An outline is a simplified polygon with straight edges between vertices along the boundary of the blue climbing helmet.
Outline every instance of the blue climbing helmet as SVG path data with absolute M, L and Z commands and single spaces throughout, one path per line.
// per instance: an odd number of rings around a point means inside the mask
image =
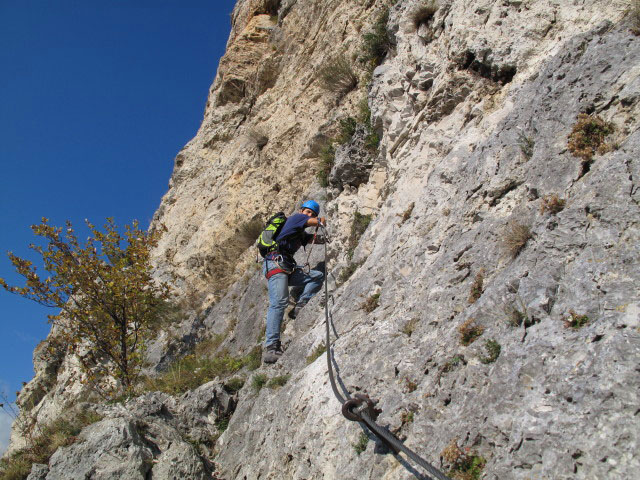
M 301 206 L 301 209 L 307 208 L 311 210 L 315 213 L 316 216 L 319 215 L 320 210 L 320 206 L 316 201 L 312 200 L 308 200 L 304 202 L 303 202 Z

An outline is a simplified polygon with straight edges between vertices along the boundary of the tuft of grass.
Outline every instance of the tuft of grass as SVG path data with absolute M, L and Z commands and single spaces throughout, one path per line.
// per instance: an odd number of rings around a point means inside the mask
M 463 450 L 458 447 L 456 439 L 453 439 L 450 443 L 441 453 L 441 455 L 447 463 L 451 466 L 448 475 L 453 480 L 480 480 L 483 469 L 486 464 L 486 460 L 468 449 Z
M 540 208 L 540 213 L 543 214 L 547 211 L 554 215 L 558 213 L 564 209 L 566 202 L 564 199 L 559 198 L 557 194 L 550 194 L 552 195 L 547 195 L 542 198 L 542 202 Z
M 640 36 L 640 0 L 631 0 L 630 12 L 631 26 L 631 30 L 634 35 Z
M 415 206 L 415 202 L 411 202 L 403 213 L 402 215 L 397 215 L 401 217 L 401 220 L 400 225 L 404 224 L 411 216 L 412 213 Z
M 321 87 L 325 90 L 331 92 L 336 93 L 341 96 L 345 95 L 357 87 L 358 83 L 358 78 L 353 69 L 350 63 L 342 54 L 327 61 L 320 69 L 318 73 Z
M 531 227 L 517 221 L 510 221 L 504 229 L 502 240 L 504 248 L 511 257 L 514 258 L 523 250 L 529 239 L 532 239 Z
M 264 222 L 258 215 L 252 219 L 240 225 L 237 231 L 237 241 L 243 246 L 243 250 L 251 246 L 253 246 L 265 227 Z
M 357 455 L 359 455 L 365 451 L 369 440 L 368 436 L 363 432 L 361 432 L 359 437 L 357 443 L 353 444 L 353 447 L 356 452 Z
M 196 353 L 185 356 L 173 363 L 167 372 L 157 377 L 145 377 L 142 387 L 143 391 L 159 391 L 174 395 L 179 395 L 196 388 L 218 377 L 224 377 L 235 373 L 245 366 L 244 358 L 239 358 L 224 354 L 213 357 L 201 354 Z
M 320 343 L 322 344 L 317 345 L 313 351 L 311 353 L 306 359 L 307 366 L 308 365 L 309 365 L 315 361 L 317 359 L 323 354 L 326 352 L 326 346 L 324 343 Z
M 340 120 L 340 132 L 336 140 L 338 143 L 343 144 L 348 143 L 352 138 L 356 130 L 357 122 L 355 118 L 351 117 L 347 117 Z
M 224 432 L 228 427 L 230 419 L 230 417 L 225 416 L 218 418 L 215 422 L 215 424 L 217 428 L 220 433 Z
M 338 281 L 341 284 L 345 283 L 362 264 L 362 262 L 357 263 L 359 262 L 354 263 L 350 262 L 340 273 Z
M 473 283 L 472 283 L 468 300 L 468 304 L 473 304 L 479 299 L 483 292 L 484 273 L 485 273 L 484 269 L 480 269 L 477 273 Z
M 421 25 L 426 24 L 431 20 L 438 9 L 437 1 L 433 0 L 424 0 L 413 9 L 410 14 L 410 18 L 415 29 L 415 31 L 419 29 Z
M 481 358 L 481 363 L 486 364 L 494 363 L 500 355 L 501 351 L 501 347 L 499 343 L 493 339 L 490 339 L 485 342 L 485 349 L 487 352 L 487 356 Z
M 368 102 L 368 97 L 365 95 L 358 105 L 358 111 L 357 122 L 365 126 L 368 135 L 365 138 L 365 148 L 372 152 L 376 152 L 378 149 L 380 141 L 381 140 L 377 132 L 375 131 L 371 122 L 371 111 Z
M 401 422 L 402 426 L 404 426 L 413 422 L 414 420 L 414 412 L 406 410 L 402 412 L 401 417 Z
M 350 244 L 353 246 L 357 245 L 358 242 L 363 233 L 365 232 L 371 222 L 372 218 L 372 214 L 364 215 L 354 211 L 353 221 L 351 226 L 350 239 Z
M 476 323 L 473 318 L 468 318 L 458 329 L 460 336 L 460 343 L 465 346 L 469 345 L 475 341 L 484 332 L 484 328 Z
M 380 292 L 372 295 L 366 300 L 361 304 L 361 308 L 366 312 L 369 313 L 373 312 L 379 305 Z
M 610 150 L 611 146 L 605 143 L 604 139 L 614 131 L 614 127 L 612 123 L 606 122 L 598 116 L 581 113 L 577 116 L 577 121 L 568 137 L 568 149 L 573 155 L 583 159 L 586 162 L 590 162 L 593 156 L 597 153 L 603 154 Z
M 405 334 L 410 337 L 415 331 L 419 322 L 418 318 L 415 317 L 411 319 L 402 327 L 401 332 Z
M 372 26 L 370 31 L 364 34 L 361 50 L 360 60 L 367 65 L 368 69 L 372 70 L 376 67 L 381 64 L 387 54 L 391 49 L 393 45 L 387 26 L 389 18 L 389 11 L 387 7 L 379 16 Z
M 290 374 L 286 374 L 286 375 L 277 376 L 270 379 L 266 385 L 268 388 L 275 389 L 279 388 L 283 386 L 287 383 L 291 376 Z
M 443 365 L 441 369 L 442 373 L 447 373 L 453 370 L 458 366 L 461 364 L 464 364 L 464 356 L 460 355 L 456 355 L 450 359 Z
M 253 348 L 243 359 L 243 363 L 249 371 L 253 371 L 260 367 L 261 363 L 262 349 L 259 345 Z
M 228 393 L 232 394 L 238 392 L 244 385 L 247 380 L 243 377 L 234 377 L 229 380 L 224 384 L 224 388 Z
M 71 445 L 76 442 L 78 435 L 84 427 L 102 420 L 103 417 L 93 412 L 87 411 L 80 412 L 73 410 L 67 410 L 57 419 L 27 436 L 27 447 L 16 452 L 0 460 L 0 475 L 3 480 L 24 480 L 30 473 L 33 464 L 47 464 L 51 456 L 59 447 Z
M 589 323 L 589 319 L 587 315 L 581 315 L 577 313 L 573 310 L 570 310 L 568 316 L 564 320 L 564 324 L 566 328 L 578 329 L 584 326 Z
M 259 392 L 266 384 L 268 380 L 268 379 L 267 375 L 263 374 L 255 374 L 252 378 L 251 382 L 252 388 L 253 386 L 254 391 Z
M 533 323 L 529 318 L 525 310 L 522 311 L 512 306 L 507 306 L 504 311 L 507 318 L 507 324 L 512 327 L 520 327 L 524 321 L 525 327 L 531 326 Z
M 404 392 L 406 393 L 410 393 L 414 392 L 417 388 L 417 383 L 409 378 L 405 378 L 404 387 Z
M 330 140 L 320 150 L 319 156 L 320 160 L 320 164 L 316 173 L 316 176 L 319 182 L 322 187 L 328 187 L 328 177 L 335 163 L 335 150 Z
M 528 135 L 523 132 L 518 132 L 518 145 L 522 153 L 528 161 L 532 157 L 535 145 L 535 142 L 532 137 Z

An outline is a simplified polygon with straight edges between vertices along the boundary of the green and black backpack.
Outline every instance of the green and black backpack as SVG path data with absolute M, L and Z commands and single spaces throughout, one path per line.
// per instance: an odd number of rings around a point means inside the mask
M 278 245 L 275 239 L 282 229 L 287 219 L 286 215 L 282 212 L 278 212 L 268 220 L 263 230 L 258 239 L 258 248 L 261 256 L 264 257 L 269 253 L 277 250 Z

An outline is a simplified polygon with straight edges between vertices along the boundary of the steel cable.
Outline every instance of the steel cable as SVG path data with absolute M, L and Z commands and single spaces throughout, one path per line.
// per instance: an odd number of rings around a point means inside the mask
M 363 410 L 348 409 L 352 418 L 348 418 L 363 422 L 369 429 L 396 452 L 402 451 L 417 464 L 424 468 L 428 472 L 439 480 L 452 480 L 424 459 L 403 444 L 398 438 L 385 428 L 377 424 L 373 418 Z M 328 372 L 332 390 L 335 396 L 343 407 L 343 414 L 347 400 L 342 396 L 338 390 L 332 365 L 332 354 L 330 334 L 330 326 L 328 284 L 328 266 L 327 244 L 325 241 L 324 248 L 325 278 L 324 285 L 325 301 L 326 347 Z M 361 395 L 355 395 L 360 398 L 360 403 L 363 403 L 362 398 L 368 398 Z M 373 410 L 372 403 L 369 401 L 369 413 Z M 326 238 L 326 228 L 322 226 Z M 350 398 L 349 402 L 355 401 Z

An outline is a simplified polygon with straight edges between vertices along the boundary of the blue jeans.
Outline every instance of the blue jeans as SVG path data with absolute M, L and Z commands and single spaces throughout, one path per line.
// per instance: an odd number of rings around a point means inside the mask
M 288 275 L 285 273 L 277 273 L 268 278 L 269 302 L 266 324 L 266 334 L 265 347 L 274 343 L 280 340 L 280 329 L 285 310 L 288 303 L 289 291 L 288 287 L 292 287 L 292 295 L 297 301 L 297 305 L 305 305 L 321 288 L 324 277 L 324 273 L 317 270 L 312 270 L 307 274 L 301 268 L 296 268 L 293 273 Z M 278 268 L 276 262 L 265 259 L 263 269 L 265 275 L 270 270 Z

